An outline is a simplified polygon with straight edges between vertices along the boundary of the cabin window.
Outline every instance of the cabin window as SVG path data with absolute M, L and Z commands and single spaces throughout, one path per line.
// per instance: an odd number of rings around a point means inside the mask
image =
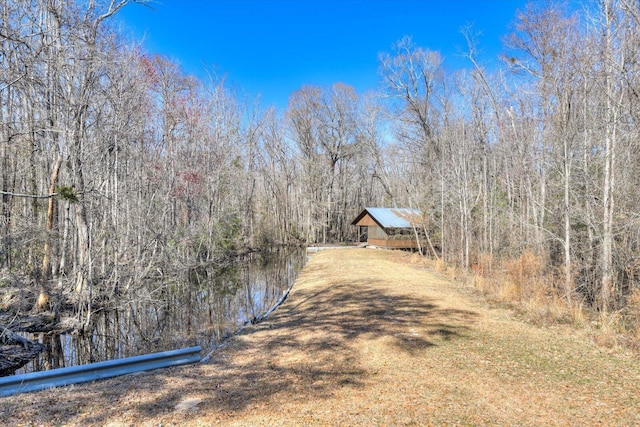
M 368 238 L 371 239 L 382 239 L 386 240 L 388 237 L 384 230 L 382 228 L 375 226 L 369 226 L 368 234 Z

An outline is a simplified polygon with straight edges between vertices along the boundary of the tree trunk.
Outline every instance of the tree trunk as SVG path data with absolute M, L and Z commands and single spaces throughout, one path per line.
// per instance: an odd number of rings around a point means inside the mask
M 49 190 L 49 196 L 47 214 L 47 222 L 46 226 L 47 234 L 45 241 L 43 253 L 42 272 L 42 279 L 46 280 L 52 276 L 51 265 L 51 238 L 50 234 L 53 229 L 55 205 L 56 201 L 54 195 L 58 181 L 59 173 L 63 160 L 62 155 L 59 153 L 51 174 Z

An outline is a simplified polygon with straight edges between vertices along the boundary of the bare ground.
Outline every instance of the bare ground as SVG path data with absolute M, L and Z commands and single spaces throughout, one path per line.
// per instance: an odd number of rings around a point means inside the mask
M 586 334 L 563 326 L 541 328 L 518 320 L 507 309 L 491 307 L 470 291 L 431 272 L 418 258 L 404 253 L 358 249 L 344 249 L 313 254 L 286 302 L 263 323 L 245 329 L 214 354 L 208 363 L 155 371 L 77 386 L 0 398 L 0 421 L 6 425 L 229 425 L 233 426 L 316 425 L 640 425 L 640 361 L 629 352 L 599 348 Z

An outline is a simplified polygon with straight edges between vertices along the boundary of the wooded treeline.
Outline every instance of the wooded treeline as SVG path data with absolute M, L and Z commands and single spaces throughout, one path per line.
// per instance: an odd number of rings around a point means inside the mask
M 476 262 L 486 269 L 528 251 L 544 260 L 544 272 L 570 306 L 580 301 L 605 310 L 623 306 L 638 278 L 640 247 L 640 142 L 638 124 L 640 117 L 640 4 L 630 0 L 601 0 L 576 11 L 555 3 L 529 5 L 515 17 L 514 33 L 506 37 L 502 66 L 485 69 L 476 54 L 481 45 L 471 29 L 466 29 L 468 68 L 449 70 L 440 55 L 403 38 L 379 58 L 381 81 L 379 93 L 361 94 L 341 82 L 329 87 L 305 86 L 291 94 L 287 111 L 277 111 L 236 95 L 219 76 L 204 80 L 185 74 L 175 61 L 146 52 L 115 30 L 112 17 L 121 7 L 141 7 L 129 1 L 9 0 L 0 3 L 0 269 L 30 275 L 34 286 L 45 289 L 55 285 L 86 301 L 98 290 L 103 296 L 196 264 L 210 262 L 225 251 L 290 243 L 308 244 L 357 240 L 356 229 L 349 224 L 364 206 L 420 207 L 431 244 L 426 254 L 468 268 Z

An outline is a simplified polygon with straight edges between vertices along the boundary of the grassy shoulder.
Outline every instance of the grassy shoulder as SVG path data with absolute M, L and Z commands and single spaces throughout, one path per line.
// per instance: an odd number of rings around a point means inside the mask
M 0 417 L 9 424 L 70 425 L 378 425 L 640 425 L 640 361 L 630 353 L 596 345 L 589 336 L 566 325 L 539 326 L 517 319 L 508 308 L 489 306 L 475 292 L 434 272 L 422 259 L 405 253 L 362 249 L 325 250 L 313 255 L 284 304 L 263 323 L 247 328 L 214 353 L 209 363 L 160 371 L 2 399 Z

